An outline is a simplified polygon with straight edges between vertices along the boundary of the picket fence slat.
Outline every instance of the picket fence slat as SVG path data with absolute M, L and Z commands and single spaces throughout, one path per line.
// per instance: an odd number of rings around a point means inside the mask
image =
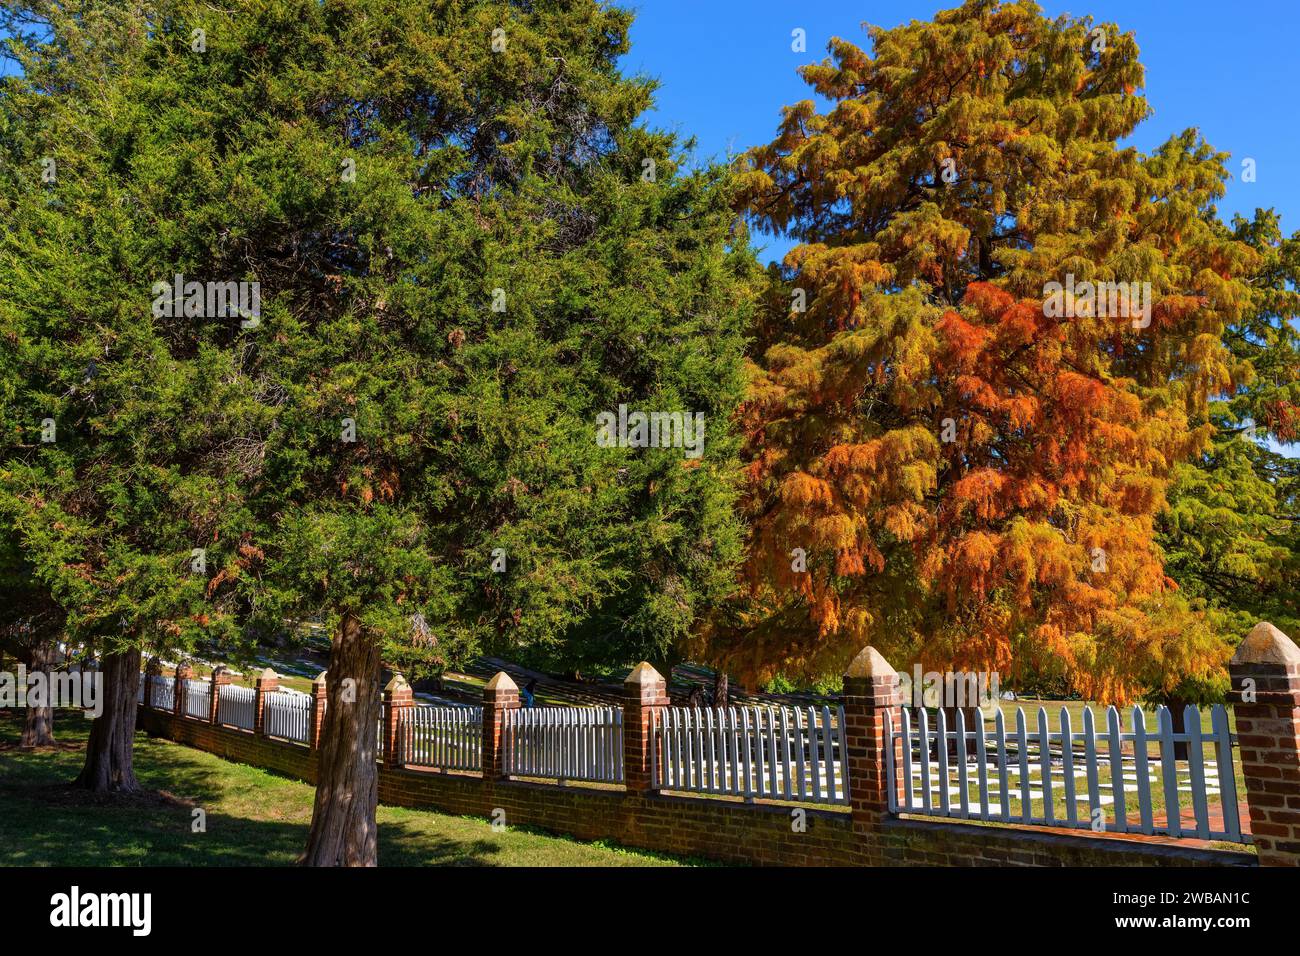
M 1118 710 L 1112 705 L 1107 711 L 1107 718 L 1110 738 L 1109 748 L 1112 800 L 1115 812 L 1115 824 L 1117 832 L 1123 833 L 1128 831 L 1128 819 L 1123 774 L 1122 743 L 1122 730 Z
M 1199 712 L 1195 706 L 1188 704 L 1184 710 L 1184 725 L 1186 729 L 1189 771 L 1197 838 L 1204 840 L 1209 836 L 1208 810 L 1205 790 L 1204 755 Z
M 937 783 L 940 809 L 945 816 L 949 815 L 950 808 L 949 795 L 949 771 L 947 742 L 948 738 L 946 716 L 945 711 L 941 709 L 936 716 L 936 732 L 938 775 Z
M 1138 791 L 1140 832 L 1147 833 L 1152 832 L 1153 822 L 1148 744 L 1145 715 L 1139 706 L 1133 706 L 1130 719 L 1132 727 L 1134 756 L 1135 778 Z M 1231 752 L 1228 756 L 1228 765 L 1231 766 Z
M 1032 804 L 1031 785 L 1029 769 L 1028 736 L 1025 715 L 1023 709 L 1017 708 L 1016 734 L 1021 796 L 1021 821 L 1025 823 L 1032 823 Z
M 967 764 L 966 733 L 964 715 L 961 709 L 957 709 L 955 716 L 956 755 L 958 763 L 959 808 L 957 815 L 961 818 L 969 818 L 969 770 Z
M 1176 767 L 1176 751 L 1172 721 L 1172 715 L 1167 708 L 1161 708 L 1158 714 L 1160 733 L 1161 774 L 1164 787 L 1167 827 L 1170 836 L 1177 837 L 1181 835 L 1181 824 L 1176 772 L 1171 772 L 1171 768 Z
M 1237 841 L 1241 836 L 1236 783 L 1232 760 L 1233 746 L 1226 708 L 1214 708 L 1212 712 L 1212 730 L 1221 791 L 1220 805 L 1223 809 L 1224 832 L 1229 840 Z
M 911 732 L 910 712 L 907 708 L 902 710 L 902 744 L 901 749 L 903 761 L 903 776 L 902 787 L 904 795 L 904 807 L 910 811 L 913 806 L 913 788 L 914 784 L 912 750 L 909 742 L 913 739 Z
M 1001 819 L 1010 821 L 1010 810 L 1009 781 L 1007 762 L 1007 751 L 1005 725 L 1005 718 L 1000 708 L 995 715 L 995 726 L 999 771 L 999 787 L 1001 807 Z
M 1097 755 L 1095 722 L 1092 709 L 1088 708 L 1084 710 L 1083 723 L 1086 769 L 1089 798 L 1089 809 L 1090 819 L 1094 826 L 1099 819 L 1104 821 L 1104 807 L 1101 802 L 1100 796 L 1099 773 Z
M 1040 705 L 1037 715 L 1039 754 L 1039 765 L 1043 786 L 1044 821 L 1049 825 L 1053 824 L 1054 820 L 1052 781 L 1051 751 L 1050 747 L 1051 737 L 1048 726 L 1046 710 Z
M 1078 825 L 1077 789 L 1073 769 L 1074 739 L 1070 714 L 1067 708 L 1061 707 L 1060 714 L 1061 737 L 1062 743 L 1062 773 L 1066 804 L 1066 822 L 1068 826 L 1074 827 Z

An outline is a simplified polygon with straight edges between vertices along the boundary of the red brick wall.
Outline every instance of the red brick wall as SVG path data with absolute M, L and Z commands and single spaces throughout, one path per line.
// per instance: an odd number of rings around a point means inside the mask
M 806 832 L 794 832 L 790 807 L 581 787 L 564 787 L 504 780 L 486 781 L 479 776 L 381 768 L 379 774 L 380 803 L 486 817 L 502 809 L 506 825 L 528 825 L 586 840 L 609 839 L 623 845 L 672 854 L 759 865 L 987 865 L 1086 866 L 1254 865 L 1251 854 L 954 823 L 884 818 L 871 833 L 855 832 L 848 811 L 807 809 L 805 813 Z M 316 771 L 315 754 L 307 748 L 140 707 L 139 726 L 146 731 L 234 760 L 312 782 Z

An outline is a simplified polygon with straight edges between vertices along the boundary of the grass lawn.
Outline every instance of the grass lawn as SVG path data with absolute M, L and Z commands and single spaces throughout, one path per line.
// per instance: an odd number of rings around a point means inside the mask
M 66 786 L 81 767 L 90 722 L 74 711 L 59 711 L 54 724 L 59 747 L 26 753 L 17 749 L 21 713 L 1 711 L 0 720 L 0 866 L 292 865 L 305 844 L 314 793 L 313 787 L 167 741 L 136 734 L 135 770 L 148 795 L 134 799 L 97 799 Z M 645 866 L 684 865 L 681 861 L 607 845 L 586 843 L 511 827 L 495 833 L 486 820 L 382 806 L 378 809 L 379 861 L 384 866 L 459 865 L 514 866 Z M 193 810 L 200 807 L 206 814 L 206 833 L 192 833 Z

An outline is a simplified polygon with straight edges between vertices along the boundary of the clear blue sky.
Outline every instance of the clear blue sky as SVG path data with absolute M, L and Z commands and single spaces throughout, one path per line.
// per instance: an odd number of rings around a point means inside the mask
M 1216 149 L 1231 153 L 1234 177 L 1218 210 L 1226 221 L 1237 210 L 1248 216 L 1257 206 L 1278 208 L 1285 232 L 1300 231 L 1300 184 L 1294 159 L 1300 152 L 1300 126 L 1295 117 L 1297 44 L 1300 39 L 1300 0 L 1249 0 L 1240 4 L 1213 0 L 1038 0 L 1047 15 L 1087 15 L 1135 33 L 1147 74 L 1145 93 L 1155 113 L 1132 137 L 1132 145 L 1149 150 L 1186 127 L 1197 127 Z M 721 158 L 772 139 L 782 106 L 809 97 L 809 89 L 794 71 L 801 64 L 821 61 L 832 35 L 867 44 L 862 22 L 888 27 L 931 17 L 938 10 L 959 6 L 955 0 L 808 0 L 628 0 L 637 15 L 623 69 L 659 78 L 658 110 L 648 121 L 697 138 L 700 158 Z M 791 31 L 798 26 L 807 31 L 807 53 L 791 52 Z M 1257 182 L 1240 182 L 1241 158 L 1257 160 Z M 782 257 L 789 244 L 778 238 L 766 241 L 765 259 Z

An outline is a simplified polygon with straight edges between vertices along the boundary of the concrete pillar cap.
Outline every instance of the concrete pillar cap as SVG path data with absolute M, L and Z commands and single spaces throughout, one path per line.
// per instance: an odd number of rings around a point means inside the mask
M 325 686 L 327 682 L 327 671 L 323 671 L 314 679 L 313 683 L 321 686 Z
M 503 671 L 498 671 L 485 686 L 485 691 L 518 691 L 518 687 L 509 675 L 509 674 Z
M 625 680 L 625 685 L 632 685 L 643 686 L 664 681 L 662 675 L 648 662 L 642 661 L 631 671 Z
M 1300 648 L 1284 633 L 1270 623 L 1261 621 L 1255 625 L 1243 642 L 1239 645 L 1232 659 L 1233 664 L 1300 664 Z
M 400 672 L 394 674 L 391 680 L 384 688 L 384 692 L 390 694 L 397 691 L 409 689 L 409 685 Z
M 258 676 L 258 680 L 278 680 L 278 676 L 272 668 L 266 667 Z
M 896 671 L 873 646 L 867 646 L 860 651 L 850 664 L 844 675 L 845 678 L 864 678 L 898 676 Z

